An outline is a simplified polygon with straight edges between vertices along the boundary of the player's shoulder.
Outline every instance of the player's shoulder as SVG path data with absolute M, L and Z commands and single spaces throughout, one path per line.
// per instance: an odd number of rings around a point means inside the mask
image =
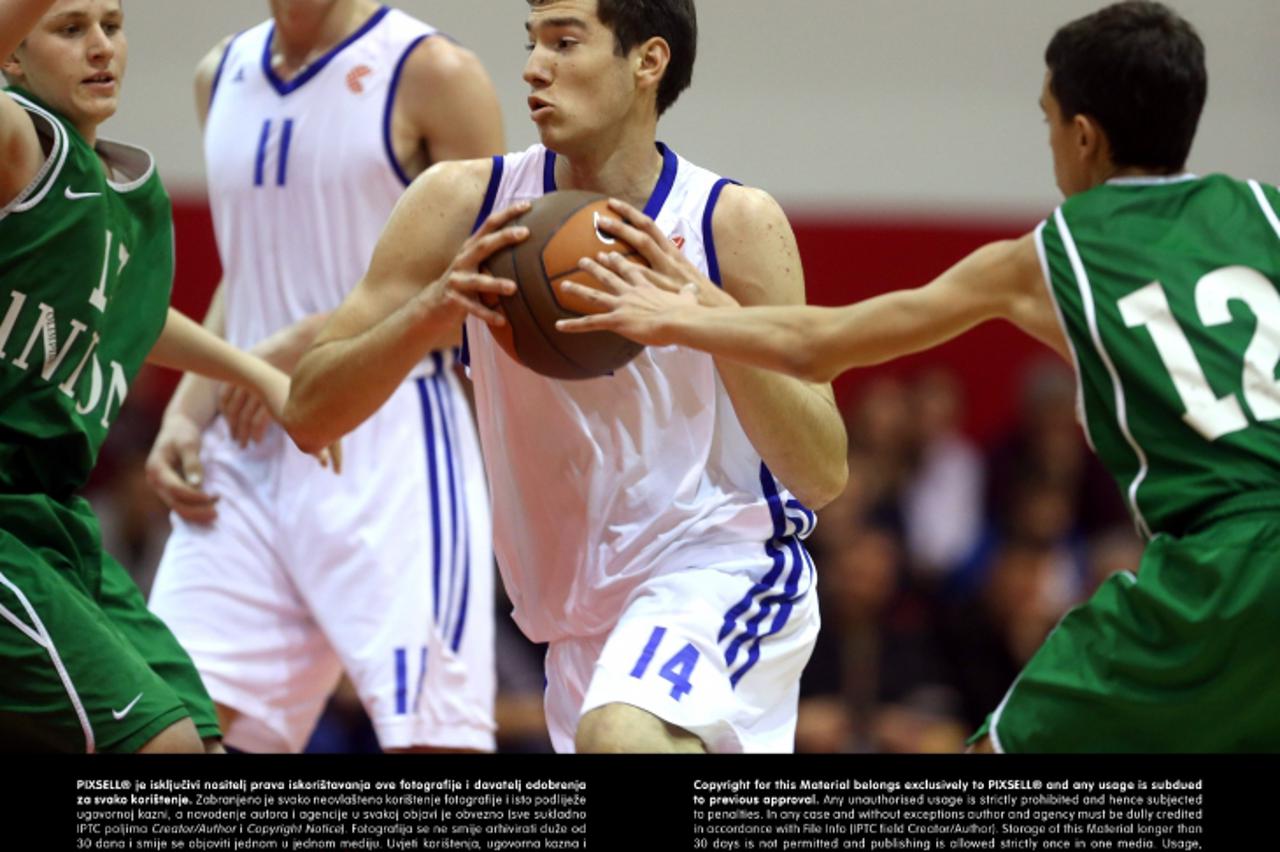
M 41 170 L 45 158 L 32 112 L 8 93 L 0 91 L 0 158 L 6 165 L 0 178 L 0 208 L 6 207 L 20 196 Z M 50 117 L 50 125 L 56 125 L 56 120 Z
M 477 159 L 441 161 L 434 164 L 415 178 L 400 201 L 400 205 L 422 212 L 437 211 L 444 213 L 458 209 L 476 207 L 486 193 L 493 169 L 493 158 L 477 158 Z
M 412 85 L 446 89 L 479 74 L 485 74 L 482 64 L 476 54 L 439 32 L 433 32 L 427 37 L 421 39 L 406 57 L 401 73 L 404 80 Z
M 781 206 L 771 194 L 761 188 L 734 183 L 727 183 L 723 187 L 717 200 L 714 215 L 715 224 L 733 228 L 767 228 L 786 221 L 786 216 Z

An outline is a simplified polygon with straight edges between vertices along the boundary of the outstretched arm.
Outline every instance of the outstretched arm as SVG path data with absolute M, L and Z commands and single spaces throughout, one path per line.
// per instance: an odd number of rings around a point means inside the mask
M 0 208 L 9 204 L 31 183 L 44 160 L 44 154 L 33 123 L 27 112 L 8 96 L 0 95 L 0 164 Z M 4 64 L 7 70 L 15 51 L 56 0 L 0 0 L 0 63 Z
M 600 226 L 639 249 L 657 274 L 677 289 L 686 282 L 692 284 L 681 297 L 684 306 L 712 313 L 741 313 L 737 305 L 801 305 L 804 300 L 803 272 L 791 228 L 778 204 L 764 191 L 727 185 L 714 212 L 712 226 L 723 285 L 723 291 L 698 271 L 646 215 L 622 202 L 611 202 L 628 224 L 603 219 Z M 847 477 L 845 428 L 828 383 L 812 383 L 720 357 L 714 350 L 718 372 L 746 434 L 767 465 L 785 486 L 810 507 L 819 508 L 843 492 Z
M 283 423 L 299 447 L 308 451 L 336 440 L 369 417 L 428 353 L 452 343 L 467 312 L 499 326 L 505 322 L 501 314 L 483 305 L 482 294 L 507 295 L 515 291 L 515 282 L 489 277 L 479 267 L 493 252 L 526 238 L 528 229 L 505 225 L 528 208 L 527 202 L 493 214 L 473 236 L 466 236 L 482 202 L 492 166 L 489 160 L 438 163 L 418 178 L 398 203 L 378 243 L 368 272 L 333 314 L 297 365 Z
M 564 330 L 610 329 L 643 342 L 683 345 L 711 352 L 722 358 L 748 363 L 815 381 L 828 381 L 849 368 L 880 363 L 939 345 L 990 319 L 1004 318 L 1068 358 L 1067 347 L 1044 284 L 1032 234 L 983 246 L 923 287 L 892 292 L 839 308 L 784 306 L 761 308 L 706 308 L 679 292 L 685 281 L 611 257 L 588 266 L 607 287 L 603 294 L 577 287 L 573 290 L 605 312 L 565 323 Z

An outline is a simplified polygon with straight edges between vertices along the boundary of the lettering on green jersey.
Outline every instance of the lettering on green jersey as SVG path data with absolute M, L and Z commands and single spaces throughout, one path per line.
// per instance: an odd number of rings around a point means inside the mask
M 128 380 L 123 366 L 115 360 L 110 361 L 110 378 L 104 381 L 104 369 L 96 353 L 101 339 L 96 331 L 86 336 L 87 326 L 76 318 L 69 319 L 70 331 L 62 345 L 58 346 L 58 320 L 54 308 L 42 302 L 24 311 L 28 299 L 26 294 L 15 290 L 10 292 L 10 303 L 0 326 L 0 360 L 24 372 L 31 372 L 32 361 L 38 354 L 39 376 L 46 383 L 54 382 L 60 369 L 66 364 L 76 364 L 57 387 L 67 398 L 76 399 L 76 412 L 87 417 L 101 405 L 100 426 L 107 428 L 127 396 Z M 25 328 L 25 322 L 31 323 L 23 348 L 16 356 L 9 356 L 7 347 L 16 329 Z M 84 380 L 88 383 L 86 396 L 79 392 L 85 389 Z M 80 350 L 74 358 L 67 357 L 76 349 Z M 93 366 L 85 376 L 87 365 Z

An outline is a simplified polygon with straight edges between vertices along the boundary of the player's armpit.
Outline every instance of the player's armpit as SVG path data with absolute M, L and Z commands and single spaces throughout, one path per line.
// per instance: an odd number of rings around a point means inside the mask
M 845 488 L 847 477 L 847 435 L 830 384 L 811 382 L 718 358 L 715 364 L 747 437 L 775 476 L 806 505 L 816 509 L 836 498 Z M 724 187 L 711 220 L 722 286 L 741 305 L 801 306 L 805 300 L 803 271 L 794 234 L 777 201 L 761 190 L 731 185 Z
M 5 165 L 0 171 L 0 209 L 13 201 L 32 183 L 45 158 L 33 121 L 28 113 L 11 98 L 6 95 L 0 95 L 0 162 Z
M 502 154 L 506 149 L 499 101 L 489 76 L 474 53 L 438 35 L 422 41 L 410 55 L 402 71 L 402 85 L 398 88 L 395 119 L 412 127 L 403 136 L 413 138 L 415 144 L 426 149 L 418 155 L 424 158 L 418 170 L 434 162 L 469 159 Z M 397 146 L 397 153 L 404 161 L 404 154 Z

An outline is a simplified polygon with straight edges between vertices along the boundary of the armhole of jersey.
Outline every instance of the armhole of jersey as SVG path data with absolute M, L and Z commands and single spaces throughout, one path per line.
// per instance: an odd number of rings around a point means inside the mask
M 42 201 L 56 180 L 67 158 L 70 146 L 65 128 L 51 114 L 20 95 L 8 93 L 31 117 L 34 123 L 42 121 L 50 128 L 53 142 L 51 149 L 32 181 L 7 205 L 0 209 L 0 219 L 7 217 L 10 213 L 23 212 L 32 208 Z M 36 134 L 40 135 L 39 126 Z
M 1268 200 L 1262 186 L 1255 180 L 1249 180 L 1248 183 L 1253 192 L 1258 203 L 1265 217 L 1275 232 L 1278 238 L 1280 238 L 1280 217 L 1278 217 L 1274 207 Z M 1280 188 L 1276 191 L 1280 192 Z
M 493 211 L 503 174 L 504 160 L 503 155 L 494 155 L 492 159 L 492 168 L 491 175 L 479 213 L 473 225 L 472 233 L 478 230 Z
M 1071 358 L 1076 381 L 1075 403 L 1077 416 L 1087 443 L 1092 451 L 1097 452 L 1090 430 L 1083 397 L 1081 368 L 1079 358 L 1054 287 L 1043 235 L 1049 221 L 1045 220 L 1038 225 L 1034 232 L 1036 248 L 1040 264 L 1043 282 L 1059 326 L 1067 345 Z
M 236 41 L 243 33 L 236 33 L 228 42 L 218 63 L 212 83 L 210 91 L 209 103 L 206 108 L 206 121 L 209 110 L 211 111 L 220 81 L 227 61 L 231 53 Z
M 406 187 L 413 181 L 404 171 L 395 154 L 392 138 L 392 121 L 395 102 L 403 69 L 413 51 L 427 38 L 432 37 L 436 33 L 428 32 L 418 36 L 411 41 L 398 60 L 393 72 L 384 109 L 383 126 L 383 140 L 388 161 L 394 173 Z
M 739 185 L 737 181 L 727 178 L 721 178 L 712 186 L 704 211 L 702 223 L 704 249 L 706 257 L 709 279 L 719 287 L 723 287 L 714 240 L 712 222 L 715 206 L 724 187 L 730 184 Z

